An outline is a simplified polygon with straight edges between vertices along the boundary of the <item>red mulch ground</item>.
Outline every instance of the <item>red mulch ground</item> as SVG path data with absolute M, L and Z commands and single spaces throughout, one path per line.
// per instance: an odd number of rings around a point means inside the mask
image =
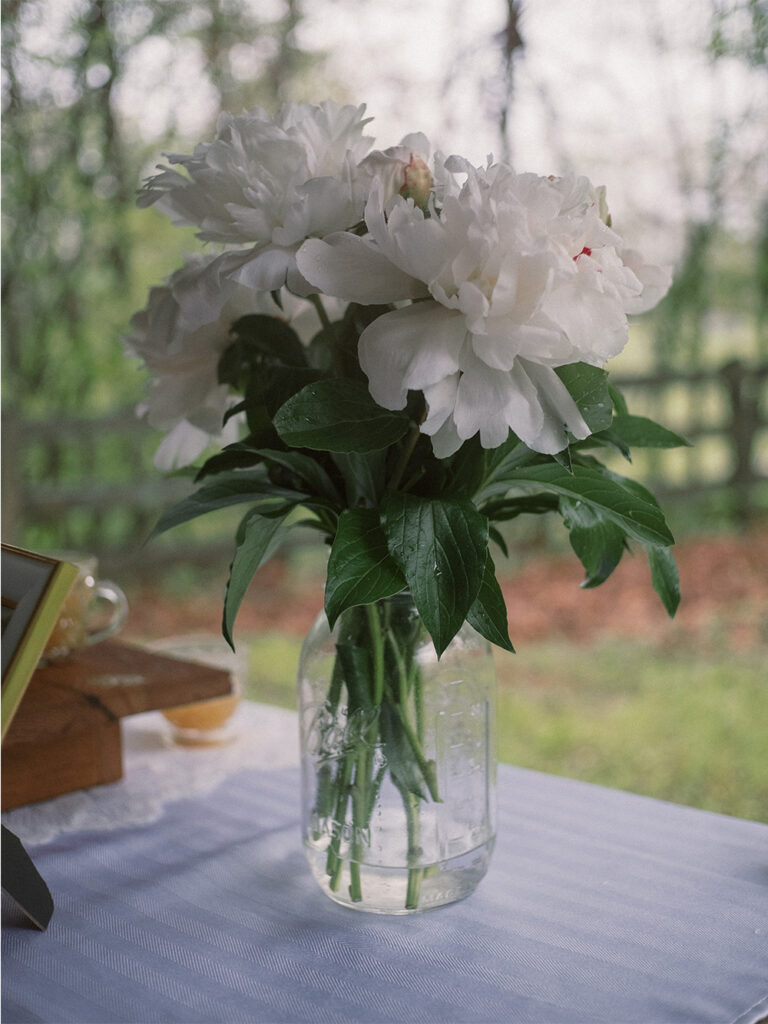
M 768 522 L 741 534 L 689 539 L 674 549 L 680 570 L 683 600 L 676 618 L 670 622 L 651 587 L 648 565 L 641 551 L 625 559 L 607 583 L 592 590 L 580 590 L 582 571 L 574 555 L 533 556 L 521 561 L 519 570 L 506 576 L 504 584 L 512 639 L 516 646 L 544 638 L 586 643 L 607 635 L 634 636 L 654 646 L 669 649 L 694 643 L 701 649 L 768 650 Z M 304 581 L 277 559 L 260 570 L 238 616 L 237 629 L 242 634 L 279 631 L 299 635 L 305 634 L 321 606 L 320 582 L 316 576 Z M 159 588 L 145 586 L 130 593 L 132 609 L 125 637 L 151 639 L 183 632 L 219 632 L 221 605 L 216 585 L 207 584 L 198 591 L 171 598 Z

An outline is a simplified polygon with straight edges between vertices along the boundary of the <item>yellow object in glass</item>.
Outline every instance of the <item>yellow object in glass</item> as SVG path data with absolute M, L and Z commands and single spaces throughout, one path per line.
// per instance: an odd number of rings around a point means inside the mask
M 169 725 L 170 738 L 176 743 L 185 746 L 200 746 L 221 744 L 231 741 L 236 734 L 232 720 L 242 697 L 243 688 L 247 680 L 248 666 L 247 648 L 239 644 L 237 652 L 233 652 L 220 636 L 195 635 L 188 637 L 180 636 L 153 643 L 150 648 L 157 653 L 187 661 L 229 671 L 232 685 L 231 694 L 165 709 L 161 712 Z
M 198 702 L 191 704 L 163 710 L 163 714 L 167 721 L 180 730 L 213 731 L 218 730 L 227 723 L 234 713 L 241 699 L 240 693 L 236 692 L 231 695 Z M 189 738 L 184 738 L 176 735 L 177 742 L 190 742 Z M 197 742 L 212 742 L 202 737 Z

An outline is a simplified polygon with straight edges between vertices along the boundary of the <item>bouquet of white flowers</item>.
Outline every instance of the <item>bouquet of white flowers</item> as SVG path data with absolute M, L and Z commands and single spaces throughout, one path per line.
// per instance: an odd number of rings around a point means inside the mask
M 340 670 L 349 701 L 379 707 L 400 699 L 381 680 L 383 649 L 402 667 L 408 641 L 374 617 L 381 601 L 408 589 L 439 656 L 466 621 L 493 643 L 511 651 L 506 612 L 490 549 L 507 550 L 499 526 L 522 514 L 559 513 L 591 587 L 604 582 L 633 541 L 647 552 L 653 584 L 671 615 L 680 599 L 670 533 L 659 505 L 644 487 L 603 466 L 599 452 L 685 443 L 660 425 L 630 414 L 603 367 L 628 341 L 627 315 L 652 308 L 669 286 L 670 273 L 626 249 L 611 223 L 604 192 L 584 178 L 520 174 L 501 162 L 477 168 L 461 157 L 433 155 L 423 134 L 411 134 L 389 150 L 370 151 L 365 107 L 285 105 L 273 119 L 260 110 L 221 118 L 216 139 L 168 160 L 185 172 L 163 167 L 140 192 L 140 205 L 154 205 L 179 225 L 195 225 L 217 251 L 193 258 L 151 293 L 146 309 L 133 318 L 127 348 L 146 363 L 152 377 L 146 408 L 151 423 L 167 431 L 156 460 L 163 469 L 189 465 L 214 441 L 224 446 L 197 470 L 198 490 L 162 516 L 157 532 L 230 505 L 245 504 L 224 601 L 223 632 L 231 643 L 235 617 L 253 575 L 296 526 L 317 528 L 330 546 L 324 604 L 330 624 L 365 607 L 364 629 L 389 631 L 365 682 L 360 660 L 345 658 Z M 399 777 L 404 796 L 439 799 L 414 731 L 399 711 L 385 716 L 388 745 L 412 751 L 415 768 Z M 346 641 L 366 650 L 372 643 L 349 626 Z M 346 802 L 335 799 L 336 815 L 346 814 Z M 328 781 L 338 791 L 343 771 Z

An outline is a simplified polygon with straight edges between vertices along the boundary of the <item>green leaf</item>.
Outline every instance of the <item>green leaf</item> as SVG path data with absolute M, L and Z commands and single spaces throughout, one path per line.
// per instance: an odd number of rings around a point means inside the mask
M 560 501 L 560 510 L 569 533 L 571 545 L 585 569 L 586 576 L 581 586 L 586 589 L 596 587 L 605 581 L 618 565 L 626 548 L 626 537 L 623 529 L 613 522 L 604 518 L 591 507 L 580 501 L 575 501 L 563 497 Z
M 568 447 L 567 447 L 558 452 L 553 454 L 552 459 L 565 470 L 570 473 L 572 472 L 572 461 L 570 451 Z
M 643 485 L 636 480 L 622 476 L 609 469 L 596 460 L 584 461 L 582 465 L 593 468 L 606 477 L 614 481 L 637 497 L 642 501 L 651 505 L 661 512 L 661 509 L 657 500 L 653 494 Z
M 678 570 L 673 556 L 670 550 L 666 547 L 647 545 L 646 550 L 651 570 L 652 585 L 661 599 L 669 616 L 674 617 L 681 598 Z
M 488 538 L 488 520 L 468 501 L 427 499 L 406 493 L 387 494 L 382 502 L 382 524 L 390 552 L 402 570 L 418 610 L 432 639 L 439 657 L 463 624 L 480 588 L 485 569 Z
M 542 493 L 538 494 L 519 496 L 502 499 L 483 506 L 481 510 L 491 522 L 500 522 L 509 521 L 523 514 L 543 514 L 557 510 L 559 506 L 559 498 L 553 494 Z
M 337 341 L 340 327 L 340 323 L 334 323 L 319 331 L 312 339 L 306 351 L 309 364 L 315 369 L 326 375 L 331 369 L 333 360 L 333 351 Z
M 337 654 L 342 670 L 347 689 L 349 711 L 354 712 L 362 709 L 368 712 L 373 706 L 372 682 L 373 674 L 370 647 L 357 645 L 348 641 L 340 640 L 336 645 Z M 348 724 L 352 727 L 352 720 Z
M 649 492 L 634 482 L 592 467 L 575 465 L 571 475 L 555 464 L 524 467 L 508 475 L 510 482 L 519 485 L 540 487 L 566 497 L 583 501 L 604 517 L 617 524 L 627 535 L 645 543 L 668 545 L 675 543 L 661 510 Z
M 244 400 L 232 405 L 228 406 L 224 413 L 222 425 L 226 425 L 233 417 L 247 411 L 247 407 Z
M 407 432 L 410 420 L 405 413 L 385 411 L 375 403 L 364 383 L 360 381 L 337 379 L 327 379 L 307 386 L 285 403 L 276 414 L 274 424 L 283 441 L 291 447 L 301 447 L 330 452 L 366 452 L 384 449 L 397 441 Z
M 506 605 L 502 591 L 495 574 L 495 567 L 490 553 L 488 553 L 484 573 L 479 592 L 468 612 L 467 619 L 476 631 L 492 643 L 514 654 L 514 648 L 509 636 Z
M 310 368 L 278 365 L 270 367 L 262 372 L 258 370 L 248 380 L 246 391 L 246 400 L 249 411 L 249 423 L 252 414 L 262 407 L 266 409 L 268 415 L 273 418 L 281 407 L 291 398 L 303 389 L 318 380 L 320 375 L 316 370 Z
M 501 532 L 495 527 L 492 524 L 489 528 L 489 539 L 495 542 L 506 558 L 509 558 L 509 552 L 507 544 Z
M 163 513 L 151 534 L 150 539 L 168 530 L 207 513 L 242 503 L 261 503 L 267 506 L 282 501 L 291 501 L 295 504 L 299 504 L 306 494 L 276 487 L 268 480 L 263 472 L 249 472 L 244 470 L 218 474 L 211 482 L 202 485 L 193 493 Z
M 609 394 L 613 403 L 616 414 L 628 414 L 628 409 L 626 401 L 621 391 L 617 388 L 609 381 L 608 386 Z
M 386 449 L 372 452 L 360 453 L 353 452 L 343 453 L 332 453 L 331 457 L 344 478 L 346 500 L 349 507 L 354 508 L 362 503 L 370 507 L 377 506 L 386 484 Z
M 248 429 L 248 436 L 242 440 L 254 447 L 273 447 L 281 443 L 272 424 L 272 419 L 265 405 L 252 402 L 244 402 L 243 404 L 246 414 Z
M 240 385 L 243 368 L 243 355 L 242 346 L 237 342 L 233 342 L 221 353 L 217 367 L 217 380 L 219 384 L 226 384 L 236 388 Z
M 592 435 L 583 440 L 576 443 L 575 448 L 579 450 L 592 448 L 597 446 L 613 448 L 619 451 L 622 456 L 629 462 L 632 462 L 630 446 L 617 434 L 613 430 L 609 429 Z
M 246 350 L 258 355 L 265 356 L 291 366 L 306 366 L 306 355 L 305 350 L 296 332 L 285 320 L 263 314 L 251 314 L 238 319 L 232 326 L 231 332 Z
M 252 468 L 262 463 L 263 459 L 258 450 L 243 442 L 238 442 L 227 446 L 207 460 L 200 469 L 195 478 L 196 483 L 208 477 L 235 470 Z
M 469 498 L 475 493 L 482 483 L 485 475 L 486 465 L 486 450 L 481 447 L 479 436 L 478 435 L 463 443 L 451 460 L 448 481 L 440 492 L 444 497 Z
M 690 446 L 690 442 L 681 436 L 649 419 L 644 417 L 625 414 L 621 414 L 614 417 L 609 433 L 615 435 L 630 447 L 672 448 L 684 446 Z
M 377 510 L 359 508 L 343 510 L 339 518 L 337 532 L 332 546 L 328 564 L 325 594 L 325 610 L 331 629 L 341 613 L 350 607 L 372 603 L 402 591 L 406 585 L 403 576 L 388 550 L 386 539 L 381 527 Z
M 234 622 L 241 603 L 255 572 L 270 558 L 279 545 L 282 538 L 284 521 L 292 508 L 288 508 L 280 517 L 267 517 L 251 511 L 242 521 L 238 533 L 238 544 L 235 555 L 230 567 L 229 579 L 225 590 L 222 629 L 223 636 L 234 650 L 234 645 L 232 637 Z
M 576 363 L 558 367 L 555 371 L 567 389 L 590 429 L 592 433 L 610 428 L 613 408 L 613 403 L 609 389 L 607 371 L 598 368 L 585 363 Z
M 254 453 L 260 456 L 270 465 L 280 466 L 294 474 L 305 484 L 304 489 L 315 495 L 326 499 L 336 506 L 341 505 L 341 499 L 337 489 L 325 470 L 316 459 L 301 452 L 295 451 L 282 451 L 271 449 L 254 449 Z
M 511 475 L 523 466 L 541 461 L 541 457 L 532 451 L 510 432 L 506 441 L 497 448 L 486 452 L 485 463 L 485 475 L 474 497 L 474 501 L 479 506 L 495 496 L 506 493 L 510 486 L 509 481 Z
M 347 378 L 359 380 L 366 384 L 366 378 L 359 364 L 358 351 L 359 339 L 365 329 L 379 317 L 394 307 L 386 305 L 377 305 L 359 304 L 351 302 L 347 306 L 341 321 L 333 325 L 337 330 L 334 346 L 334 362 L 338 369 L 339 375 Z

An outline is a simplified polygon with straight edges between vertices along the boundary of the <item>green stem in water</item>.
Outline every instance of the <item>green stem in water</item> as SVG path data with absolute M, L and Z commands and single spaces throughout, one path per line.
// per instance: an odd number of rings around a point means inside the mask
M 350 785 L 354 763 L 352 753 L 348 751 L 345 757 L 340 777 L 337 776 L 337 797 L 334 812 L 334 821 L 336 829 L 328 849 L 326 864 L 326 872 L 330 877 L 329 886 L 332 891 L 338 891 L 343 863 L 339 854 L 348 801 L 350 793 Z
M 397 642 L 391 630 L 387 636 L 391 655 L 397 669 L 398 683 L 398 688 L 400 700 L 403 704 L 407 699 L 408 693 L 408 676 L 403 655 Z
M 315 803 L 317 816 L 320 820 L 327 818 L 333 810 L 335 802 L 334 798 L 335 784 L 330 766 L 326 764 L 317 770 L 317 795 Z M 319 837 L 319 832 L 315 837 Z
M 405 659 L 394 637 L 389 634 L 390 648 L 397 670 L 399 697 L 397 712 L 434 800 L 438 798 L 433 764 L 425 760 L 422 750 L 423 736 L 423 698 L 420 671 L 414 662 L 407 669 Z M 405 908 L 415 910 L 419 906 L 424 869 L 414 865 L 423 856 L 420 844 L 420 800 L 415 794 L 405 789 L 401 789 L 407 824 L 408 858 L 409 864 Z M 417 727 L 415 735 L 407 718 L 407 707 L 412 692 Z
M 368 752 L 365 743 L 358 739 L 354 785 L 352 791 L 352 834 L 350 846 L 349 865 L 350 875 L 349 894 L 352 902 L 361 902 L 362 896 L 360 865 L 364 854 L 363 831 L 366 826 L 366 811 L 368 800 L 367 794 L 370 784 L 370 776 Z
M 380 766 L 375 777 L 372 781 L 365 810 L 365 828 L 369 828 L 378 795 L 387 771 L 387 766 L 384 762 Z
M 352 796 L 352 837 L 350 851 L 350 897 L 355 903 L 362 900 L 360 865 L 364 855 L 364 834 L 369 824 L 377 789 L 373 776 L 373 762 L 369 752 L 376 744 L 379 726 L 379 718 L 377 713 L 364 733 L 357 737 L 356 750 L 355 779 Z M 371 647 L 372 699 L 374 707 L 378 709 L 382 702 L 384 690 L 384 642 L 381 632 L 381 624 L 377 607 L 370 604 L 365 607 Z
M 412 656 L 410 636 L 390 620 L 386 603 L 356 608 L 356 626 L 352 617 L 344 619 L 347 646 L 337 645 L 337 656 L 329 693 L 329 704 L 334 708 L 338 704 L 343 678 L 350 693 L 350 707 L 365 717 L 357 719 L 357 726 L 351 730 L 335 776 L 323 780 L 328 811 L 333 814 L 334 829 L 328 850 L 326 868 L 331 891 L 338 892 L 345 860 L 349 861 L 349 897 L 353 903 L 363 900 L 361 869 L 365 858 L 366 838 L 380 789 L 389 768 L 385 762 L 376 770 L 373 752 L 379 742 L 382 728 L 380 710 L 385 700 L 394 713 L 431 797 L 436 802 L 440 801 L 434 762 L 426 759 L 422 746 L 424 732 L 422 683 L 420 671 Z M 420 796 L 393 780 L 401 793 L 406 815 L 408 851 L 408 876 L 405 909 L 418 909 L 425 870 L 420 864 L 422 853 L 420 846 Z M 367 656 L 364 660 L 342 657 L 350 645 L 355 650 L 367 645 Z M 342 860 L 341 851 L 348 812 L 351 830 L 347 856 Z
M 387 698 L 396 714 L 414 755 L 423 777 L 427 784 L 432 800 L 437 803 L 441 802 L 438 791 L 434 760 L 427 760 L 422 750 L 421 745 L 408 719 L 406 711 L 394 698 L 391 690 L 387 686 L 385 690 Z
M 420 834 L 419 799 L 411 792 L 403 792 L 403 796 L 407 822 L 408 848 L 408 857 L 409 865 L 405 909 L 418 909 L 421 892 L 421 885 L 425 870 L 421 867 L 410 866 L 421 857 L 422 852 L 419 844 Z

